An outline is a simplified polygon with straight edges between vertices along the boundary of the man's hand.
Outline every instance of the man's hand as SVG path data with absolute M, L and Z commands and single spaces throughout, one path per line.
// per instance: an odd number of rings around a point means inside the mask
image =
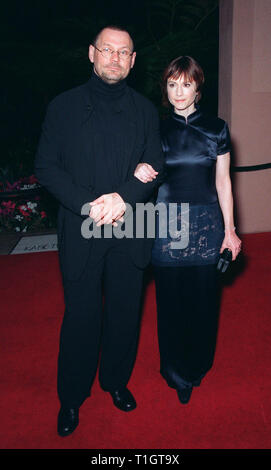
M 89 214 L 94 220 L 98 227 L 104 224 L 112 224 L 113 226 L 117 226 L 116 220 L 123 222 L 123 215 L 126 209 L 126 205 L 121 197 L 118 193 L 110 193 L 101 196 L 90 203 L 91 209 Z
M 152 166 L 149 164 L 145 163 L 141 163 L 137 165 L 137 166 L 134 173 L 134 176 L 142 182 L 145 183 L 150 182 L 154 179 L 155 179 L 158 172 L 154 170 Z

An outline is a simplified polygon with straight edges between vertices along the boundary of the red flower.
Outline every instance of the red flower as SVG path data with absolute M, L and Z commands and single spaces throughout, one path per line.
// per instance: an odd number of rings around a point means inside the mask
M 47 215 L 45 211 L 41 211 L 40 215 L 41 213 L 41 218 L 43 219 L 47 217 Z
M 7 213 L 12 212 L 14 211 L 16 204 L 10 200 L 6 202 L 4 201 L 2 202 L 2 206 L 4 207 L 7 212 Z
M 17 190 L 20 188 L 20 183 L 21 182 L 17 181 L 16 182 L 12 184 L 7 181 L 6 183 L 6 187 L 8 191 Z
M 14 209 L 16 204 L 10 200 L 6 202 L 4 201 L 3 200 L 2 205 L 9 209 Z
M 5 202 L 4 200 L 1 204 L 2 208 L 1 213 L 4 215 L 12 215 L 16 206 L 17 205 L 13 202 L 9 200 L 10 201 Z
M 30 218 L 30 214 L 26 211 L 28 210 L 25 210 L 26 206 L 25 205 L 21 205 L 20 207 L 19 205 L 19 210 L 22 215 L 26 218 L 28 218 L 26 219 Z
M 30 184 L 34 184 L 38 182 L 38 181 L 34 174 L 30 176 L 29 175 L 28 182 Z

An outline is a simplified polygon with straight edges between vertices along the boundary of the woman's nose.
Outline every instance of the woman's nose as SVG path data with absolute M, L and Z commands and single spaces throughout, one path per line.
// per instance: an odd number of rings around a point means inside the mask
M 182 96 L 183 92 L 182 87 L 180 86 L 178 87 L 177 88 L 176 93 L 178 96 Z

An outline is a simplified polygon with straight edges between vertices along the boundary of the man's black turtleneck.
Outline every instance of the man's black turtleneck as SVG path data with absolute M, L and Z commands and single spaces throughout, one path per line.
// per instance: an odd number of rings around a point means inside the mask
M 112 85 L 105 82 L 93 72 L 89 82 L 91 93 L 91 99 L 95 108 L 90 118 L 91 131 L 91 161 L 95 163 L 91 177 L 92 177 L 91 185 L 101 194 L 113 192 L 127 179 L 129 168 L 130 134 L 132 130 L 130 119 L 132 110 L 131 109 L 128 87 L 125 79 Z
M 116 83 L 111 83 L 113 84 L 108 83 L 103 80 L 93 71 L 90 80 L 90 87 L 94 94 L 94 98 L 101 101 L 109 99 L 112 100 L 117 100 L 121 99 L 127 90 L 127 84 L 125 79 L 120 81 Z

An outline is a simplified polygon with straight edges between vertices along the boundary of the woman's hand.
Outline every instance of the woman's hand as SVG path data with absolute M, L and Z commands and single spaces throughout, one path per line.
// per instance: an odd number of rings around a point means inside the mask
M 227 247 L 232 253 L 232 260 L 234 261 L 238 255 L 241 250 L 241 245 L 242 243 L 238 236 L 236 235 L 235 230 L 227 230 L 229 231 L 225 231 L 225 235 L 220 251 L 221 254 Z
M 139 163 L 136 168 L 134 174 L 134 176 L 142 182 L 145 183 L 153 181 L 153 179 L 155 179 L 158 172 L 154 170 L 152 166 L 146 163 Z

